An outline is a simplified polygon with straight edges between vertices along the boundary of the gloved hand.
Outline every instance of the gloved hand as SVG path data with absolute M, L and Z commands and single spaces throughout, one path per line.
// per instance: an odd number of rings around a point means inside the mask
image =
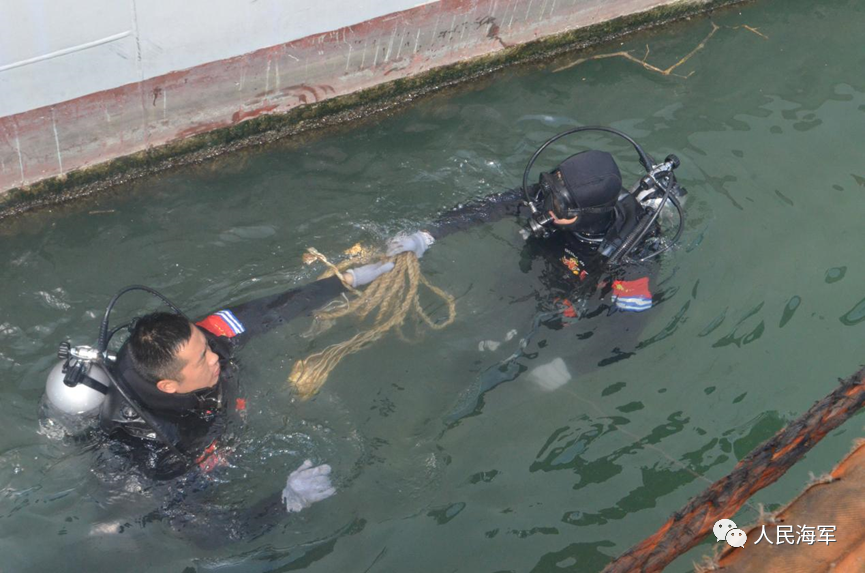
M 398 235 L 389 240 L 386 246 L 386 255 L 391 257 L 401 253 L 411 251 L 420 259 L 428 248 L 435 242 L 433 237 L 428 233 L 421 230 L 410 235 Z
M 378 262 L 348 270 L 345 274 L 350 276 L 350 281 L 352 286 L 357 287 L 365 285 L 370 283 L 380 276 L 390 271 L 394 268 L 394 262 L 388 262 L 384 263 Z
M 332 485 L 329 476 L 331 469 L 330 465 L 324 464 L 313 468 L 311 460 L 306 460 L 299 468 L 289 474 L 286 486 L 282 493 L 282 498 L 288 512 L 298 512 L 316 502 L 332 496 L 336 491 Z

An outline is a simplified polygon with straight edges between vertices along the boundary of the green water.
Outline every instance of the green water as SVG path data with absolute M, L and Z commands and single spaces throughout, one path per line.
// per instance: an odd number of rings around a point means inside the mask
M 0 236 L 0 529 L 0 570 L 303 571 L 521 572 L 598 571 L 612 557 L 651 533 L 674 511 L 863 363 L 865 268 L 861 254 L 865 175 L 861 142 L 865 127 L 864 4 L 853 1 L 766 0 L 641 34 L 591 50 L 590 55 L 628 49 L 661 69 L 676 63 L 711 32 L 713 21 L 721 27 L 677 72 L 690 77 L 663 76 L 620 58 L 592 61 L 558 72 L 575 54 L 535 68 L 513 69 L 356 127 L 242 153 L 137 182 L 87 201 L 4 221 Z M 314 340 L 302 337 L 310 322 L 298 321 L 250 343 L 239 354 L 250 414 L 233 464 L 215 490 L 214 506 L 246 505 L 283 486 L 286 473 L 307 457 L 332 464 L 339 493 L 259 537 L 201 550 L 161 523 L 140 520 L 158 505 L 157 492 L 123 480 L 108 486 L 91 472 L 100 454 L 38 434 L 37 407 L 59 340 L 91 344 L 110 295 L 126 284 L 144 283 L 163 291 L 193 315 L 307 283 L 318 272 L 299 263 L 307 245 L 332 255 L 358 242 L 375 245 L 399 230 L 417 229 L 446 207 L 515 185 L 530 154 L 543 140 L 573 124 L 608 124 L 630 133 L 658 158 L 675 151 L 683 161 L 678 176 L 690 192 L 683 245 L 665 260 L 660 275 L 665 300 L 650 311 L 635 355 L 600 368 L 583 368 L 617 352 L 612 321 L 599 317 L 579 327 L 608 342 L 600 357 L 583 354 L 576 328 L 540 329 L 519 361 L 524 373 L 486 394 L 479 412 L 450 427 L 442 420 L 461 405 L 481 374 L 512 354 L 547 298 L 537 272 L 520 272 L 521 230 L 513 220 L 484 226 L 440 240 L 421 261 L 430 280 L 458 296 L 456 324 L 411 345 L 393 337 L 339 365 L 315 400 L 296 403 L 284 383 L 293 361 L 351 331 L 349 325 Z M 826 472 L 861 434 L 859 417 L 828 437 L 777 484 L 761 492 L 736 518 L 740 525 L 755 520 L 758 502 L 770 507 L 788 501 L 814 473 Z M 543 391 L 531 379 L 530 370 L 558 358 L 577 376 L 557 391 Z M 581 140 L 612 151 L 630 178 L 638 173 L 632 151 L 601 135 Z M 712 547 L 708 541 L 670 567 L 683 572 Z M 128 298 L 120 314 L 156 308 L 147 298 Z M 494 351 L 479 351 L 481 340 L 502 340 L 512 328 L 519 334 Z M 557 146 L 548 161 L 575 149 Z

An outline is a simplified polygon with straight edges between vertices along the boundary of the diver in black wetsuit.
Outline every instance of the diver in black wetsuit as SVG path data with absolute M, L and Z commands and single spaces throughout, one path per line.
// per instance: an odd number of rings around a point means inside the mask
M 392 239 L 388 244 L 388 256 L 412 250 L 419 258 L 434 241 L 474 225 L 512 217 L 528 217 L 531 230 L 522 259 L 523 267 L 539 254 L 550 263 L 546 276 L 549 289 L 570 292 L 570 299 L 577 301 L 599 290 L 610 296 L 616 310 L 638 312 L 651 308 L 652 300 L 649 277 L 653 266 L 647 263 L 671 247 L 681 234 L 683 215 L 679 199 L 687 192 L 678 185 L 672 172 L 678 165 L 678 159 L 671 155 L 663 164 L 657 164 L 634 143 L 649 174 L 629 190 L 622 188 L 621 172 L 610 153 L 592 150 L 579 153 L 568 158 L 551 171 L 542 174 L 538 184 L 527 185 L 528 172 L 537 157 L 549 144 L 566 135 L 593 128 L 581 128 L 556 136 L 542 146 L 527 166 L 524 178 L 524 187 L 488 197 L 448 212 L 425 230 Z M 679 210 L 680 222 L 679 229 L 671 243 L 662 248 L 657 218 L 667 201 Z M 571 302 L 566 301 L 565 315 L 577 313 Z
M 96 348 L 61 343 L 60 361 L 48 376 L 41 424 L 61 426 L 67 434 L 85 437 L 96 421 L 113 454 L 129 459 L 141 474 L 153 481 L 171 480 L 170 495 L 159 509 L 144 518 L 144 522 L 166 519 L 175 529 L 186 531 L 199 545 L 208 546 L 228 539 L 249 538 L 277 524 L 287 512 L 299 511 L 334 494 L 328 464 L 314 466 L 310 459 L 288 475 L 284 490 L 266 496 L 252 507 L 226 510 L 203 505 L 200 496 L 187 496 L 190 491 L 199 492 L 210 487 L 210 472 L 226 464 L 231 449 L 232 433 L 246 412 L 246 402 L 240 391 L 233 355 L 237 348 L 250 339 L 298 316 L 307 314 L 346 289 L 340 280 L 320 280 L 304 288 L 250 301 L 219 311 L 193 323 L 171 301 L 149 287 L 133 286 L 121 290 L 110 302 L 102 321 Z M 120 296 L 134 290 L 144 290 L 163 300 L 175 313 L 155 312 L 110 330 L 108 317 Z M 346 271 L 343 276 L 349 286 L 363 286 L 392 269 L 394 264 L 377 262 Z M 114 334 L 128 327 L 131 332 L 116 356 L 107 350 Z
M 542 323 L 553 327 L 573 324 L 579 319 L 603 315 L 640 313 L 652 307 L 654 274 L 658 266 L 651 263 L 678 240 L 684 226 L 684 214 L 680 200 L 687 192 L 677 184 L 673 171 L 680 164 L 675 156 L 669 156 L 663 163 L 657 163 L 628 136 L 608 128 L 577 128 L 550 138 L 533 156 L 524 172 L 523 187 L 479 200 L 448 212 L 425 230 L 392 239 L 388 244 L 388 256 L 411 250 L 419 257 L 437 240 L 468 227 L 509 217 L 528 219 L 527 241 L 520 260 L 521 269 L 526 273 L 536 259 L 545 261 L 541 279 L 557 309 L 537 316 L 530 333 L 520 344 L 521 350 L 504 361 L 486 370 L 463 394 L 458 407 L 444 418 L 449 424 L 479 411 L 482 394 L 502 383 L 515 378 L 521 370 L 517 362 L 527 341 Z M 606 131 L 623 137 L 635 147 L 648 174 L 629 189 L 623 188 L 621 174 L 615 161 L 609 153 L 591 150 L 568 157 L 550 172 L 542 173 L 537 184 L 528 185 L 529 171 L 541 152 L 552 143 L 568 135 L 587 130 Z M 615 317 L 616 330 L 597 337 L 591 330 L 577 334 L 579 339 L 592 339 L 582 346 L 577 364 L 581 373 L 629 357 L 645 322 L 641 314 L 631 318 Z M 560 358 L 536 369 L 541 387 L 553 390 L 572 376 Z M 667 206 L 678 210 L 679 227 L 671 241 L 664 245 L 658 218 Z
M 154 480 L 167 480 L 184 476 L 187 481 L 225 464 L 231 434 L 247 407 L 239 389 L 236 367 L 232 359 L 235 350 L 250 338 L 314 309 L 346 289 L 340 281 L 321 280 L 305 288 L 247 302 L 214 313 L 194 323 L 162 295 L 146 287 L 126 287 L 110 301 L 101 326 L 97 347 L 61 345 L 61 361 L 51 372 L 46 387 L 46 418 L 96 418 L 114 453 L 130 458 L 143 475 Z M 335 493 L 329 478 L 329 465 L 315 466 L 309 460 L 290 474 L 280 498 L 287 512 L 298 511 Z M 119 297 L 132 290 L 145 290 L 159 297 L 176 312 L 155 312 L 109 331 L 108 316 Z M 379 262 L 349 270 L 343 275 L 348 285 L 363 286 L 393 268 L 393 264 Z M 132 331 L 115 358 L 106 350 L 113 334 L 129 326 Z

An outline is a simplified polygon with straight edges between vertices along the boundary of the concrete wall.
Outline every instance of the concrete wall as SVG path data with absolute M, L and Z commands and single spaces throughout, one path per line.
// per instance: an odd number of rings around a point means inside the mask
M 323 32 L 334 30 L 414 7 L 424 2 L 416 0 L 365 0 L 358 2 L 343 0 L 246 0 L 185 0 L 181 2 L 165 0 L 1 0 L 0 5 L 0 118 L 181 70 L 283 44 Z
M 509 46 L 676 2 L 672 0 L 437 0 L 419 4 L 417 0 L 320 0 L 314 3 L 297 0 L 190 0 L 170 3 L 166 0 L 3 0 L 0 4 L 0 192 L 218 128 L 230 126 L 261 114 L 285 112 L 294 108 L 502 49 Z

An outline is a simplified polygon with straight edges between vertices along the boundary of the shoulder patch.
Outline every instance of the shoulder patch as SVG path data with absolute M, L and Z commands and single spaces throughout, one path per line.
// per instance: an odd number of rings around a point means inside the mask
M 230 310 L 222 310 L 210 315 L 196 324 L 200 327 L 218 336 L 223 336 L 231 338 L 245 332 L 245 328 Z

